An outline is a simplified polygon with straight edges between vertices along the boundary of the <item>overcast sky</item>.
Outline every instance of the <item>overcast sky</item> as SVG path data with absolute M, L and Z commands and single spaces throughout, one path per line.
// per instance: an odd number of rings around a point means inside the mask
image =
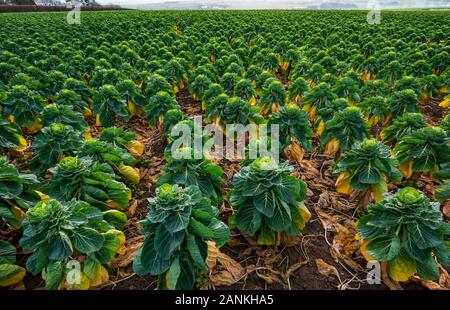
M 125 6 L 130 5 L 152 3 L 157 3 L 174 1 L 181 2 L 217 2 L 226 3 L 228 0 L 98 0 L 96 1 L 102 4 L 120 4 Z M 444 4 L 448 5 L 450 2 L 450 0 L 379 0 L 381 4 L 385 3 L 389 3 L 396 2 L 409 6 L 413 7 L 430 6 L 430 5 L 434 6 L 437 4 Z M 313 0 L 286 0 L 284 1 L 291 2 L 295 1 L 311 4 L 312 1 L 315 5 L 328 2 L 343 3 L 355 3 L 360 4 L 364 2 L 370 2 L 375 0 Z M 283 0 L 262 0 L 265 2 L 283 2 Z M 241 0 L 244 2 L 246 0 Z

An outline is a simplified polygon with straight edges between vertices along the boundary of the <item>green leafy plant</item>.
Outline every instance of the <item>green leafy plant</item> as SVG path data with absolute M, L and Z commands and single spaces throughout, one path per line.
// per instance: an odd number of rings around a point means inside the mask
M 177 185 L 164 184 L 156 190 L 156 197 L 149 199 L 149 212 L 146 218 L 141 223 L 145 237 L 144 242 L 135 257 L 133 264 L 134 271 L 140 275 L 150 274 L 158 276 L 158 289 L 165 289 L 189 290 L 195 287 L 199 274 L 207 272 L 206 260 L 208 252 L 208 246 L 206 241 L 213 241 L 220 247 L 228 241 L 230 233 L 228 227 L 216 218 L 219 213 L 217 209 L 211 206 L 208 198 L 202 197 L 200 190 L 196 187 L 183 188 Z
M 162 91 L 151 97 L 148 104 L 145 109 L 145 113 L 146 113 L 149 124 L 153 126 L 161 126 L 164 121 L 164 117 L 167 111 L 179 108 L 178 104 L 175 98 L 168 93 Z
M 20 127 L 15 124 L 10 122 L 2 116 L 0 114 L 0 147 L 14 150 L 18 152 L 22 152 L 28 147 L 28 143 L 22 135 Z
M 98 163 L 87 158 L 65 157 L 57 166 L 49 170 L 53 175 L 49 183 L 51 197 L 63 201 L 68 201 L 73 199 L 82 200 L 102 210 L 107 210 L 111 208 L 121 210 L 125 210 L 128 206 L 129 201 L 131 198 L 131 190 L 124 184 L 115 180 L 116 176 L 112 167 L 106 163 Z
M 311 120 L 316 120 L 317 111 L 330 104 L 333 100 L 337 98 L 336 94 L 334 94 L 330 87 L 327 83 L 320 83 L 309 91 L 302 100 L 304 104 L 303 109 L 308 112 Z
M 383 125 L 390 120 L 390 115 L 391 111 L 390 110 L 389 105 L 384 98 L 380 96 L 375 96 L 377 97 L 372 97 L 364 99 L 358 106 L 361 108 L 366 118 L 369 125 L 372 126 L 376 125 L 381 122 Z
M 366 207 L 372 193 L 376 202 L 383 200 L 383 194 L 388 191 L 387 182 L 390 181 L 399 182 L 402 177 L 400 172 L 396 167 L 398 164 L 397 160 L 390 155 L 391 151 L 389 147 L 374 139 L 366 139 L 359 143 L 355 143 L 351 149 L 344 154 L 343 158 L 336 166 L 334 170 L 334 174 L 340 174 L 336 182 L 336 187 L 338 192 L 349 196 L 353 190 L 362 191 L 361 204 Z
M 317 132 L 318 136 L 322 135 L 325 129 L 325 123 L 332 119 L 336 111 L 340 111 L 345 109 L 350 106 L 348 100 L 347 100 L 343 98 L 338 98 L 323 106 L 319 109 L 317 110 L 317 114 L 318 116 L 313 125 L 317 127 Z
M 136 132 L 126 130 L 120 127 L 110 127 L 108 128 L 104 128 L 101 132 L 98 138 L 101 141 L 105 141 L 111 143 L 116 146 L 123 148 L 127 150 L 135 157 L 139 159 L 142 155 L 144 151 L 144 145 L 140 141 L 136 140 L 137 136 Z
M 72 155 L 82 146 L 82 137 L 80 137 L 80 133 L 74 130 L 71 126 L 58 123 L 54 123 L 49 126 L 44 128 L 36 137 L 33 142 L 32 146 L 35 151 L 35 155 L 30 164 L 33 169 L 38 173 L 43 173 L 51 166 L 58 163 L 64 156 Z
M 254 89 L 253 85 L 250 80 L 244 79 L 240 79 L 242 80 L 239 80 L 234 88 L 234 92 L 235 96 L 237 96 L 249 101 L 251 105 L 255 105 L 256 101 L 255 97 L 256 93 Z
M 138 168 L 131 167 L 137 163 L 137 159 L 130 154 L 126 149 L 117 146 L 109 142 L 93 139 L 85 142 L 77 153 L 78 157 L 87 157 L 100 163 L 106 162 L 118 171 L 127 180 L 135 184 L 139 184 L 140 180 L 140 172 Z
M 83 99 L 81 95 L 75 91 L 68 89 L 62 89 L 55 99 L 55 104 L 58 106 L 66 106 L 72 109 L 73 111 L 82 113 L 85 115 L 90 115 L 91 113 L 88 103 L 87 99 Z M 90 101 L 91 95 L 88 96 Z
M 364 121 L 362 111 L 357 107 L 349 107 L 334 114 L 333 118 L 326 123 L 324 132 L 320 139 L 321 143 L 325 144 L 325 149 L 324 153 L 331 156 L 335 154 L 340 150 L 349 150 L 357 140 L 359 141 L 369 137 L 369 133 L 368 131 L 369 125 Z
M 185 147 L 174 150 L 173 154 L 167 153 L 165 157 L 167 164 L 163 166 L 164 174 L 157 180 L 157 185 L 161 185 L 166 183 L 171 184 L 178 184 L 186 187 L 191 186 L 197 186 L 201 191 L 203 196 L 210 198 L 212 203 L 216 206 L 221 206 L 223 201 L 221 187 L 225 184 L 222 178 L 223 172 L 221 167 L 204 158 L 197 159 L 192 149 L 188 147 Z
M 368 207 L 368 214 L 362 217 L 357 224 L 358 234 L 364 240 L 361 250 L 368 260 L 377 260 L 388 265 L 388 272 L 391 278 L 396 281 L 407 281 L 412 275 L 416 274 L 423 280 L 435 280 L 439 278 L 439 269 L 437 261 L 446 266 L 450 265 L 450 259 L 447 239 L 450 234 L 450 225 L 442 221 L 442 214 L 439 208 L 439 204 L 431 202 L 424 194 L 413 188 L 408 187 L 400 190 L 395 195 L 387 195 L 384 200 Z
M 288 91 L 288 99 L 296 103 L 299 103 L 304 94 L 309 90 L 309 87 L 307 83 L 304 79 L 299 77 L 294 80 L 289 86 Z
M 258 107 L 251 106 L 249 102 L 243 99 L 238 97 L 233 97 L 235 98 L 230 98 L 224 108 L 223 113 L 220 119 L 224 124 L 239 124 L 246 125 L 250 123 L 260 124 L 263 120 L 262 116 L 258 114 L 259 110 Z
M 15 123 L 22 127 L 31 127 L 39 122 L 39 116 L 44 106 L 44 100 L 41 95 L 33 91 L 31 91 L 26 87 L 22 85 L 16 85 L 8 92 L 6 98 L 2 103 L 3 108 L 2 113 L 5 115 L 12 115 Z
M 116 87 L 118 92 L 120 93 L 121 99 L 127 101 L 129 112 L 130 110 L 131 115 L 137 115 L 139 111 L 143 109 L 146 103 L 146 100 L 142 93 L 140 88 L 131 80 L 127 79 L 122 81 L 118 83 Z
M 111 126 L 115 123 L 116 115 L 125 121 L 128 122 L 131 117 L 130 112 L 127 106 L 121 99 L 121 95 L 113 85 L 108 85 L 108 84 L 99 88 L 97 92 L 93 95 L 93 110 L 96 115 L 96 126 L 105 126 L 107 127 Z
M 26 269 L 16 264 L 16 250 L 15 246 L 4 240 L 0 240 L 0 287 L 5 287 L 17 284 L 22 281 L 26 273 Z
M 71 126 L 75 130 L 81 132 L 89 132 L 88 125 L 83 116 L 80 112 L 75 112 L 70 106 L 54 104 L 49 104 L 43 109 L 41 117 L 41 122 L 43 127 L 47 127 L 54 123 L 58 123 L 63 125 L 67 125 Z
M 270 126 L 277 124 L 279 129 L 280 149 L 284 151 L 288 158 L 300 162 L 303 158 L 304 150 L 311 151 L 312 147 L 311 141 L 312 131 L 311 126 L 308 120 L 306 112 L 302 110 L 296 104 L 288 104 L 288 105 L 281 107 L 278 112 L 273 113 L 270 118 L 268 124 Z
M 400 92 L 395 92 L 389 96 L 388 101 L 392 115 L 393 120 L 394 119 L 400 116 L 406 112 L 412 113 L 419 112 L 418 103 L 418 98 L 415 92 L 410 89 L 399 91 Z
M 36 176 L 32 174 L 28 174 L 20 173 L 15 166 L 10 163 L 7 157 L 1 155 L 0 160 L 0 227 L 3 227 L 6 222 L 14 228 L 21 228 L 21 223 L 25 216 L 24 210 L 26 210 L 34 205 L 34 203 L 40 199 L 39 195 L 35 190 L 38 186 L 39 182 Z
M 247 166 L 243 167 L 233 178 L 233 189 L 230 194 L 229 202 L 236 211 L 230 221 L 245 234 L 251 236 L 258 234 L 257 243 L 267 245 L 273 245 L 281 241 L 281 232 L 288 237 L 297 236 L 304 227 L 306 222 L 310 219 L 311 215 L 303 203 L 307 189 L 306 183 L 290 175 L 292 168 L 285 162 L 277 163 L 273 158 L 258 158 Z
M 54 290 L 59 288 L 86 289 L 100 285 L 108 281 L 108 273 L 104 265 L 108 263 L 119 253 L 123 253 L 122 247 L 126 241 L 123 233 L 115 228 L 114 224 L 117 220 L 123 221 L 123 214 L 104 213 L 84 202 L 78 201 L 72 201 L 66 204 L 62 204 L 56 200 L 41 201 L 28 211 L 27 216 L 23 223 L 24 231 L 20 244 L 24 251 L 33 251 L 26 264 L 27 270 L 34 275 L 41 273 L 45 281 L 45 289 Z M 77 259 L 83 267 L 79 283 L 69 283 L 72 261 Z
M 400 163 L 399 167 L 405 177 L 410 178 L 414 172 L 434 172 L 439 170 L 439 165 L 450 161 L 450 139 L 445 131 L 439 127 L 434 127 L 425 127 L 414 131 L 409 135 L 402 137 L 394 150 L 396 157 Z
M 381 133 L 381 137 L 384 143 L 393 145 L 397 143 L 404 137 L 409 135 L 413 132 L 419 129 L 426 127 L 425 120 L 423 114 L 419 113 L 404 113 L 404 114 L 395 119 L 391 125 L 383 129 Z
M 286 102 L 286 92 L 282 83 L 277 80 L 273 80 L 270 84 L 263 88 L 260 100 L 259 99 L 259 104 L 261 108 L 262 113 L 267 114 L 271 111 L 272 112 L 276 112 L 280 106 L 284 106 Z

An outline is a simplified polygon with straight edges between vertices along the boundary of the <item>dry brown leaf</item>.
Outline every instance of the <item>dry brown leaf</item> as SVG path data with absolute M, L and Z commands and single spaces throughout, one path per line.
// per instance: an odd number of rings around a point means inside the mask
M 218 257 L 220 253 L 219 249 L 217 248 L 215 243 L 212 241 L 206 241 L 208 248 L 208 253 L 206 261 L 206 264 L 209 270 L 211 270 L 216 266 Z
M 309 262 L 308 258 L 307 260 L 300 262 L 296 263 L 289 267 L 285 274 L 285 279 L 286 279 L 290 278 L 293 273 L 301 267 L 309 263 Z
M 135 237 L 127 240 L 125 244 L 126 249 L 126 253 L 122 255 L 117 256 L 114 260 L 109 263 L 109 266 L 113 268 L 121 267 L 122 268 L 126 267 L 131 264 L 137 252 L 141 246 L 143 242 L 144 236 L 137 236 Z
M 134 199 L 133 200 L 126 213 L 126 215 L 130 218 L 131 218 L 135 215 L 137 206 L 138 206 L 138 201 Z
M 237 246 L 239 246 L 241 243 L 239 239 L 237 238 L 232 238 L 234 239 L 230 239 L 227 243 L 228 245 L 232 247 Z
M 448 201 L 447 201 L 443 208 L 443 212 L 446 217 L 449 218 L 450 218 L 450 200 Z
M 315 211 L 319 218 L 324 229 L 330 232 L 338 232 L 337 226 L 336 225 L 341 219 L 341 217 L 337 215 L 331 215 L 325 212 L 319 208 L 315 208 Z
M 340 278 L 340 276 L 338 270 L 333 266 L 328 264 L 321 259 L 316 259 L 316 263 L 318 272 L 323 275 L 326 276 L 335 275 L 339 280 Z
M 273 272 L 275 270 L 270 271 L 270 269 L 268 273 L 264 273 L 256 272 L 257 276 L 262 279 L 268 284 L 279 283 L 284 285 L 284 284 L 281 278 L 277 274 Z
M 422 286 L 430 290 L 448 290 L 448 288 L 444 287 L 437 283 L 432 281 L 426 280 L 428 281 L 421 281 Z
M 300 242 L 300 238 L 297 236 L 295 236 L 289 235 L 285 233 L 282 233 L 280 234 L 281 238 L 281 244 L 282 244 L 288 247 L 292 247 L 298 245 Z
M 223 253 L 216 247 L 215 243 L 208 241 L 208 255 L 206 263 L 209 269 L 210 267 L 210 274 L 209 279 L 211 284 L 216 286 L 225 285 L 231 285 L 235 283 L 241 279 L 245 274 L 245 269 L 237 262 L 233 259 L 227 255 Z

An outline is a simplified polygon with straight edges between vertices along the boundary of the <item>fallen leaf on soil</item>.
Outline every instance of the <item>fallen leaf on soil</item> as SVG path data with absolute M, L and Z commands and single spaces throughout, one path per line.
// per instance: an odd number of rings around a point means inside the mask
M 208 241 L 208 250 L 207 265 L 210 269 L 210 273 L 209 280 L 211 284 L 216 286 L 225 285 L 231 285 L 239 281 L 245 274 L 245 269 L 237 262 L 233 259 L 227 255 L 221 252 L 216 246 L 214 242 Z
M 309 262 L 308 258 L 307 260 L 300 262 L 296 263 L 289 267 L 285 274 L 285 279 L 291 278 L 290 277 L 291 275 L 301 267 L 309 263 Z
M 137 206 L 138 206 L 138 201 L 134 199 L 130 206 L 129 207 L 126 213 L 129 218 L 133 217 L 135 215 Z
M 315 208 L 315 211 L 319 218 L 324 229 L 329 232 L 338 232 L 337 224 L 341 219 L 341 217 L 337 215 L 331 215 L 323 211 L 319 208 Z
M 230 239 L 227 243 L 228 245 L 233 247 L 236 246 L 240 245 L 241 243 L 239 239 L 237 238 L 232 238 L 234 239 Z
M 339 280 L 340 278 L 340 276 L 338 270 L 333 266 L 328 264 L 321 259 L 316 259 L 316 263 L 318 272 L 322 275 L 326 276 L 335 275 Z
M 125 254 L 124 255 L 120 255 L 109 264 L 110 267 L 115 268 L 119 267 L 123 268 L 126 267 L 131 264 L 138 250 L 141 246 L 143 242 L 144 236 L 137 236 L 135 237 L 127 240 L 125 244 L 126 249 L 127 249 Z

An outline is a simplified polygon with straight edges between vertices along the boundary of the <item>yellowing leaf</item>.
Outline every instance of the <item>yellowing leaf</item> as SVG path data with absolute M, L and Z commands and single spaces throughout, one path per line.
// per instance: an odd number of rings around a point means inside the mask
M 1 264 L 0 267 L 0 287 L 4 287 L 13 285 L 18 283 L 22 281 L 26 273 L 26 271 L 24 268 L 17 265 L 7 263 L 5 264 Z
M 89 277 L 85 274 L 81 272 L 80 275 L 80 283 L 70 284 L 66 281 L 62 286 L 66 288 L 68 290 L 88 290 L 90 287 L 90 281 Z
M 377 124 L 378 123 L 380 118 L 378 117 L 380 116 L 374 116 L 368 120 L 368 123 L 371 127 Z
M 306 104 L 302 107 L 302 111 L 303 110 L 307 112 L 311 109 L 311 104 Z
M 138 168 L 136 168 L 129 166 L 125 165 L 122 163 L 120 163 L 120 164 L 118 167 L 119 172 L 128 180 L 135 184 L 139 184 L 140 180 L 140 172 Z
M 311 120 L 315 120 L 317 116 L 317 109 L 316 107 L 312 107 L 310 110 L 309 116 Z
M 95 278 L 91 279 L 89 284 L 90 284 L 89 288 L 93 288 L 100 285 L 107 283 L 109 280 L 109 274 L 107 270 L 104 266 L 100 265 L 100 266 L 97 273 L 94 277 Z
M 405 164 L 401 164 L 399 165 L 399 169 L 402 173 L 404 177 L 408 179 L 409 178 L 413 175 L 412 167 L 413 163 L 414 162 L 410 161 L 409 162 Z
M 317 128 L 317 132 L 318 136 L 321 136 L 323 133 L 325 129 L 325 123 L 322 119 L 319 123 L 319 124 Z
M 96 116 L 96 120 L 95 125 L 99 127 L 103 125 L 102 124 L 100 119 L 100 115 L 98 113 Z
M 338 192 L 345 195 L 350 195 L 352 191 L 352 190 L 350 186 L 350 174 L 347 172 L 342 172 L 339 176 L 337 180 L 335 185 L 336 185 L 337 192 Z
M 88 130 L 84 132 L 84 136 L 85 140 L 92 140 L 93 138 L 91 133 L 90 130 Z
M 14 205 L 14 206 L 11 207 L 11 211 L 14 215 L 15 217 L 21 221 L 22 221 L 26 218 L 26 214 L 23 210 L 18 207 Z
M 135 104 L 135 103 L 130 100 L 128 100 L 128 106 L 130 113 L 130 114 L 134 116 L 138 114 L 138 109 Z
M 326 144 L 324 154 L 328 155 L 329 156 L 333 156 L 338 152 L 339 148 L 339 140 L 336 138 L 334 138 L 331 140 Z
M 23 152 L 26 148 L 27 150 L 28 144 L 25 138 L 21 135 L 17 134 L 16 137 L 18 138 L 19 142 L 19 147 L 13 150 L 20 153 Z
M 372 188 L 374 194 L 375 202 L 379 202 L 383 200 L 384 198 L 384 192 L 385 194 L 388 190 L 387 184 L 385 180 L 382 180 L 381 183 L 373 185 Z
M 51 197 L 39 191 L 35 191 L 39 196 L 41 200 L 49 200 L 50 198 Z
M 252 106 L 255 106 L 257 102 L 256 103 L 256 98 L 252 96 L 249 101 Z
M 389 262 L 389 274 L 392 279 L 396 281 L 408 281 L 410 277 L 416 273 L 416 265 L 415 260 L 406 255 L 399 254 L 396 258 Z
M 450 106 L 450 98 L 446 98 L 446 99 L 442 101 L 439 105 L 441 107 L 445 108 L 449 108 Z
M 136 140 L 131 140 L 126 146 L 126 147 L 130 152 L 133 156 L 139 158 L 143 154 L 145 146 L 140 142 Z
M 302 215 L 304 222 L 308 222 L 310 220 L 312 216 L 310 212 L 304 204 L 303 202 L 298 204 L 300 214 Z
M 92 115 L 92 110 L 88 108 L 87 108 L 85 112 L 84 111 L 84 116 L 87 117 L 93 116 Z

